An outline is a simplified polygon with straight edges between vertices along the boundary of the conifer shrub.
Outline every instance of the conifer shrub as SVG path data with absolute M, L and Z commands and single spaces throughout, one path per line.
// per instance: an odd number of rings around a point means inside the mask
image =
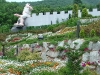
M 79 34 L 80 38 L 84 38 L 85 37 L 85 33 L 83 29 L 81 29 Z
M 90 32 L 90 37 L 92 37 L 96 36 L 96 33 L 94 29 L 93 28 Z

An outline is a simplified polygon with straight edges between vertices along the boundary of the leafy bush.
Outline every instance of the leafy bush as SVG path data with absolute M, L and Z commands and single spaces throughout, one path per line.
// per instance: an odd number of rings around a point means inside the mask
M 20 52 L 17 57 L 18 60 L 21 61 L 25 61 L 27 56 L 28 56 L 32 53 L 28 50 L 24 50 L 20 51 Z
M 98 37 L 93 37 L 89 40 L 95 43 L 98 41 L 100 41 L 100 38 Z
M 86 71 L 85 69 L 81 75 L 99 75 L 94 71 L 92 71 L 87 68 L 86 67 Z
M 87 26 L 81 27 L 83 28 L 86 35 L 87 36 L 89 36 L 91 31 L 91 29 L 94 33 L 92 34 L 91 32 L 92 35 L 96 34 L 96 36 L 100 36 L 100 21 L 96 21 L 98 22 L 94 22 L 90 24 Z M 94 30 L 92 30 L 92 29 L 93 29 Z M 94 31 L 95 29 L 95 32 Z
M 32 72 L 30 75 L 59 75 L 55 72 L 51 72 L 45 71 L 41 71 L 37 73 Z
M 81 13 L 82 18 L 84 18 L 88 17 L 88 13 L 87 8 L 83 8 L 82 11 L 82 15 Z
M 13 54 L 15 54 L 15 49 L 13 47 L 11 50 L 7 50 L 5 51 L 5 55 L 6 55 L 8 59 L 15 59 L 17 57 Z
M 67 65 L 66 65 L 68 69 L 67 72 L 68 75 L 74 75 L 72 74 L 79 75 L 80 75 L 80 71 L 82 68 L 80 65 L 81 61 L 81 58 L 80 58 L 82 54 L 82 51 L 77 50 L 73 51 L 73 50 L 69 48 L 69 51 L 67 53 L 68 61 Z
M 90 32 L 90 37 L 92 37 L 96 36 L 96 33 L 94 29 L 93 28 Z
M 33 60 L 37 60 L 41 59 L 39 55 L 40 54 L 36 52 L 32 53 L 28 50 L 23 50 L 18 54 L 17 59 L 20 61 Z
M 25 60 L 40 60 L 41 58 L 39 53 L 35 51 L 34 52 L 27 56 Z
M 68 34 L 67 34 L 69 39 L 73 37 L 73 32 L 68 32 Z
M 53 25 L 50 26 L 46 29 L 49 31 L 53 31 L 54 27 Z
M 67 26 L 71 27 L 76 26 L 77 22 L 79 19 L 77 18 L 71 18 L 66 21 L 66 26 Z
M 84 38 L 85 37 L 85 33 L 83 29 L 82 29 L 79 34 L 81 38 Z

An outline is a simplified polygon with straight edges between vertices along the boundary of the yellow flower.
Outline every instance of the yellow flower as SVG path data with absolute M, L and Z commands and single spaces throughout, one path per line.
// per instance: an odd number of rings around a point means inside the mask
M 88 63 L 87 65 L 86 63 L 86 67 L 89 67 Z

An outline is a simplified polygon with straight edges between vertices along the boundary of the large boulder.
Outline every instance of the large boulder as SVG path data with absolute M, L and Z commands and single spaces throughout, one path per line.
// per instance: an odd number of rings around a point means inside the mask
M 70 48 L 75 49 L 73 48 L 78 49 L 79 49 L 81 45 L 82 45 L 85 40 L 83 39 L 78 39 L 74 41 L 70 44 Z
M 48 51 L 47 54 L 47 56 L 54 58 L 57 58 L 59 54 L 59 52 L 57 51 Z
M 27 29 L 26 28 L 28 25 L 27 20 L 28 18 L 23 19 L 26 20 L 24 22 L 24 26 L 16 25 L 15 25 L 11 28 L 11 32 L 17 32 L 21 30 L 23 31 Z M 18 18 L 18 23 L 20 23 L 19 19 Z
M 11 28 L 11 32 L 19 32 L 17 31 L 24 30 L 22 31 L 26 30 L 26 26 L 14 26 Z

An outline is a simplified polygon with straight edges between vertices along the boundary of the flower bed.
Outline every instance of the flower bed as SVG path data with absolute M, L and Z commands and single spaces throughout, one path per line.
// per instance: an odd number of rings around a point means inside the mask
M 63 66 L 65 66 L 64 63 L 65 62 L 59 61 L 61 62 L 55 61 L 49 61 L 37 60 L 39 61 L 36 60 L 32 61 L 34 60 L 30 61 L 27 61 L 21 62 L 6 60 L 0 60 L 0 72 L 1 74 L 5 73 L 8 74 L 23 75 L 28 74 L 29 75 L 34 72 L 34 73 L 37 72 L 46 71 L 44 70 L 51 71 L 55 71 L 59 69 Z

